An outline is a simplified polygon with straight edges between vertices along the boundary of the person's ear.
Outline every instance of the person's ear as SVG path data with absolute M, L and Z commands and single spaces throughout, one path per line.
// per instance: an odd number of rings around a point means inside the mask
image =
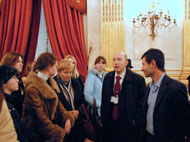
M 126 58 L 126 62 L 125 60 L 126 63 L 126 67 L 128 64 L 128 60 Z
M 151 63 L 150 63 L 154 68 L 158 65 L 156 65 L 156 61 L 155 60 L 151 60 Z
M 6 84 L 3 84 L 2 87 L 3 90 L 6 86 Z
M 47 71 L 49 71 L 51 66 L 49 65 L 48 64 Z

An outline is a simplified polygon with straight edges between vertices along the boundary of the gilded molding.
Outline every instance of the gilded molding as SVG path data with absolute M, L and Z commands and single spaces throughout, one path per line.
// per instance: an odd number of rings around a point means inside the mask
M 123 8 L 123 0 L 101 0 L 101 32 L 102 50 L 102 54 L 106 59 L 107 61 L 106 70 L 111 70 L 113 69 L 112 64 L 112 58 L 115 52 L 116 53 L 118 51 L 125 51 L 124 44 L 125 37 L 124 32 L 124 27 Z
M 185 0 L 185 18 L 186 20 L 190 20 L 190 0 Z
M 186 84 L 189 82 L 187 82 L 187 78 L 190 74 L 190 39 L 189 41 L 190 37 L 190 0 L 185 0 L 185 13 L 184 28 L 184 39 L 183 54 L 183 59 L 182 72 L 180 78 L 178 79 Z
M 185 19 L 184 22 L 184 39 L 183 54 L 183 60 L 182 71 L 181 75 L 179 79 L 180 81 L 187 82 L 187 78 L 190 74 L 190 39 L 189 41 L 190 37 L 190 20 Z

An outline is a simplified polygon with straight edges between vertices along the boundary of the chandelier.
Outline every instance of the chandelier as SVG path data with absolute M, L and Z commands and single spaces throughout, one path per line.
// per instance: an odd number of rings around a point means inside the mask
M 169 10 L 168 12 L 164 14 L 164 13 L 161 8 L 157 14 L 155 8 L 156 2 L 155 4 L 153 0 L 152 4 L 152 8 L 147 12 L 148 13 L 144 15 L 141 13 L 139 14 L 136 19 L 134 17 L 133 20 L 133 26 L 136 28 L 144 27 L 145 28 L 150 28 L 151 33 L 150 35 L 152 38 L 153 41 L 156 35 L 156 31 L 159 30 L 157 29 L 162 27 L 165 28 L 172 28 L 176 26 L 177 24 L 175 17 L 172 21 L 170 14 L 169 15 Z M 159 6 L 159 3 L 158 4 Z

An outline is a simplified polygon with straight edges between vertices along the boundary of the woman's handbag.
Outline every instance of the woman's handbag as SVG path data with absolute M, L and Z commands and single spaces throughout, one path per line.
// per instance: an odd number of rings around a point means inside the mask
M 98 129 L 103 127 L 100 117 L 98 115 L 96 104 L 96 99 L 93 99 L 93 104 L 92 109 L 93 107 L 92 111 L 93 110 L 91 118 L 92 122 L 97 129 L 98 127 Z
M 95 140 L 95 136 L 96 138 L 95 134 L 95 130 L 93 125 L 89 117 L 86 109 L 83 103 L 82 105 L 84 112 L 86 118 L 84 119 L 82 119 L 84 130 L 85 128 L 86 137 L 91 140 Z

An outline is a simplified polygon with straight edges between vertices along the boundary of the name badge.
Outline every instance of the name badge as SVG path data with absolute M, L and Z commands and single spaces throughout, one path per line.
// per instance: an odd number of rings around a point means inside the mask
M 114 96 L 111 97 L 111 102 L 115 104 L 118 104 L 119 99 L 117 95 L 116 97 Z

